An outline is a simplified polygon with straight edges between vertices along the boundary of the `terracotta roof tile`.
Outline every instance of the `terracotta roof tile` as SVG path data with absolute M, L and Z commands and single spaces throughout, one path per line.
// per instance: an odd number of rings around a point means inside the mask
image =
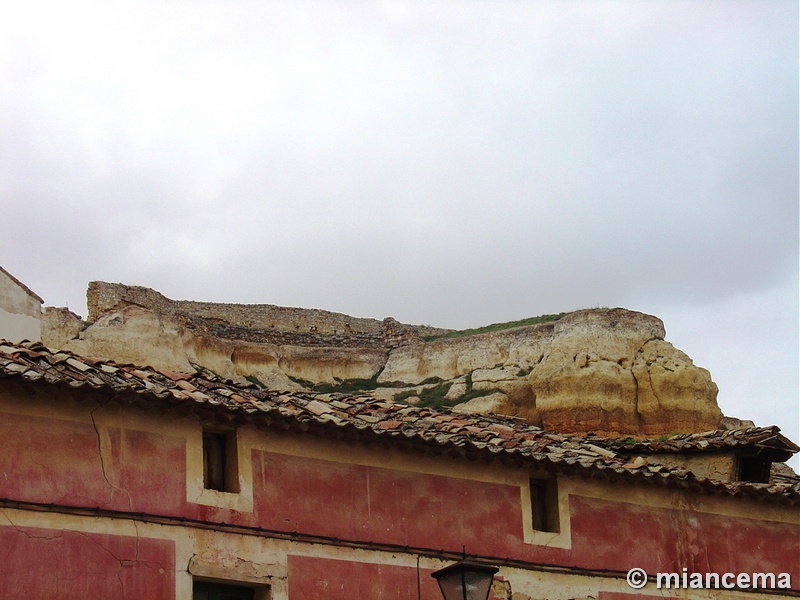
M 690 433 L 652 439 L 614 438 L 601 438 L 591 435 L 584 437 L 586 441 L 609 450 L 628 454 L 637 453 L 651 454 L 681 452 L 710 452 L 742 446 L 750 446 L 767 447 L 794 453 L 800 451 L 800 447 L 781 434 L 777 425 L 767 427 L 753 427 L 725 430 L 716 430 L 699 433 Z

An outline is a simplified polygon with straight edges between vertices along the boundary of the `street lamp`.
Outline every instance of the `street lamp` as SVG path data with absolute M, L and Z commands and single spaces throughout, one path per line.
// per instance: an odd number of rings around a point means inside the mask
M 459 562 L 452 564 L 432 573 L 431 576 L 436 579 L 445 600 L 487 600 L 493 579 L 494 574 L 498 572 L 498 568 L 468 561 L 464 558 Z

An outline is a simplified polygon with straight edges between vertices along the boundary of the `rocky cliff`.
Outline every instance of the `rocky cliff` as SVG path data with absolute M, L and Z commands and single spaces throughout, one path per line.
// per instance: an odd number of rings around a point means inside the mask
M 694 365 L 689 357 L 666 341 L 663 323 L 656 317 L 620 308 L 580 310 L 547 322 L 469 335 L 428 327 L 402 324 L 393 319 L 360 319 L 326 311 L 258 305 L 235 305 L 173 301 L 150 289 L 93 282 L 88 291 L 91 324 L 86 324 L 64 309 L 47 309 L 43 321 L 43 341 L 50 346 L 92 356 L 174 370 L 208 369 L 233 380 L 248 380 L 273 388 L 291 390 L 310 388 L 321 392 L 352 391 L 413 403 L 454 406 L 456 411 L 498 413 L 520 417 L 550 430 L 573 433 L 592 432 L 604 435 L 656 435 L 717 429 L 722 416 L 716 402 L 717 390 L 708 371 Z

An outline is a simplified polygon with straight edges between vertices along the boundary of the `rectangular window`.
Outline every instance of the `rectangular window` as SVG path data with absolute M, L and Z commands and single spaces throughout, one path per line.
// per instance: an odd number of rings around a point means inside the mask
M 255 600 L 256 596 L 254 588 L 226 585 L 197 581 L 193 583 L 193 600 Z
M 222 432 L 211 430 L 203 430 L 203 461 L 204 483 L 205 488 L 224 492 L 239 493 L 237 444 L 235 432 Z
M 737 481 L 756 483 L 769 483 L 772 462 L 759 456 L 739 456 L 737 459 Z
M 540 531 L 557 533 L 560 531 L 559 522 L 558 497 L 556 479 L 551 477 L 550 479 L 530 479 L 530 488 L 532 523 L 534 531 Z

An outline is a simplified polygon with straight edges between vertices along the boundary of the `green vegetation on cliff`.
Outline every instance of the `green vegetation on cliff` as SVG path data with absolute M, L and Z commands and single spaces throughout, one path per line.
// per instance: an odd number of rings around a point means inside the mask
M 427 387 L 423 389 L 414 388 L 402 392 L 394 396 L 393 400 L 397 402 L 405 402 L 409 397 L 417 396 L 420 400 L 417 406 L 438 409 L 452 406 L 463 403 L 476 398 L 490 395 L 501 390 L 496 388 L 485 390 L 477 390 L 473 388 L 472 377 L 472 372 L 468 372 L 465 377 L 466 390 L 464 394 L 455 398 L 449 399 L 445 397 L 454 382 L 450 381 L 435 380 L 439 378 L 433 378 L 422 383 L 421 385 L 428 383 L 436 383 L 431 387 Z
M 423 340 L 427 342 L 436 340 L 453 338 L 474 335 L 537 324 L 557 321 L 569 313 L 562 312 L 557 314 L 547 314 L 514 321 L 492 324 L 477 328 L 454 331 L 443 334 L 430 336 L 424 336 Z

